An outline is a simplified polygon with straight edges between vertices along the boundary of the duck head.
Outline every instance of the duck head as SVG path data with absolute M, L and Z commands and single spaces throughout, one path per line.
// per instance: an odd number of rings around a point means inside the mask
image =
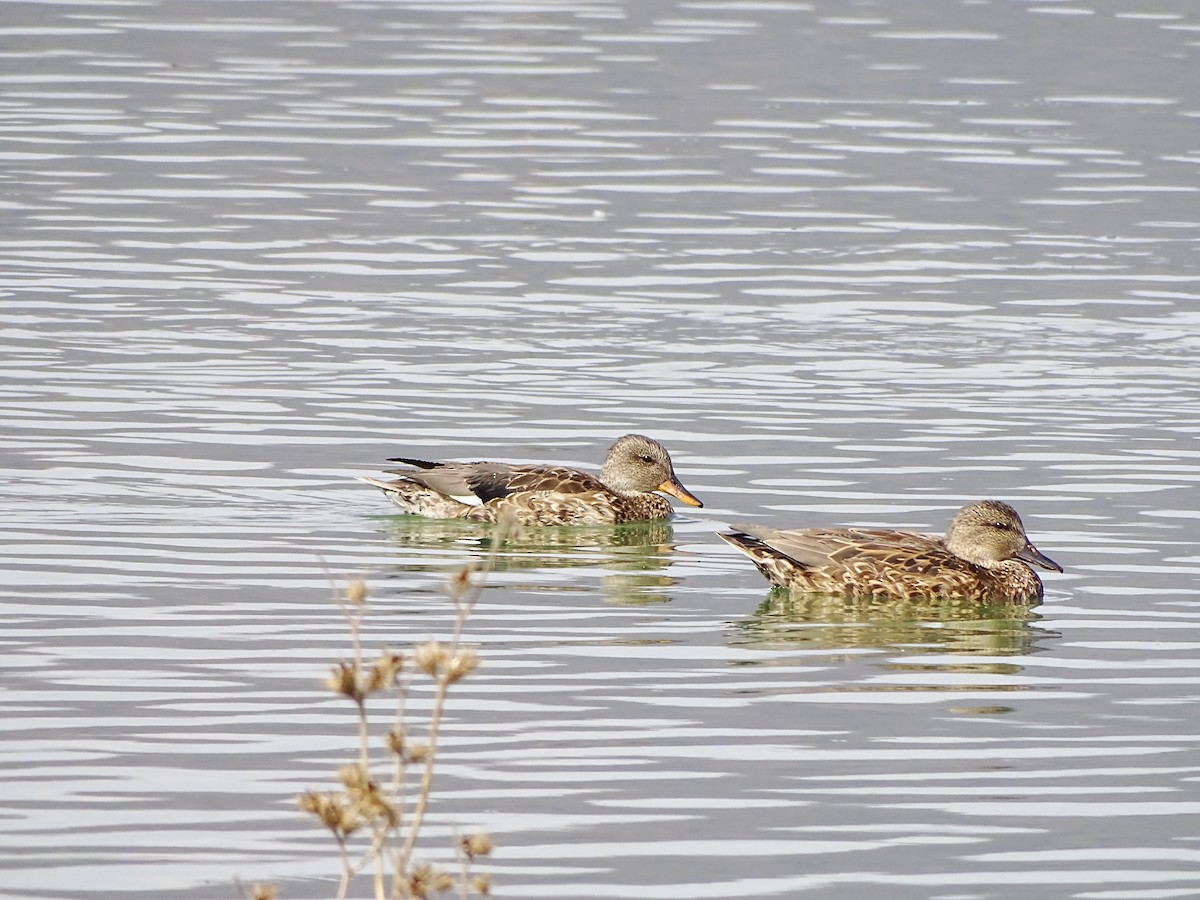
M 614 492 L 627 495 L 657 491 L 671 495 L 687 505 L 700 507 L 704 504 L 681 484 L 674 471 L 672 462 L 666 449 L 655 440 L 638 434 L 629 434 L 621 437 L 609 448 L 600 475 L 601 481 Z
M 1013 507 L 998 500 L 986 500 L 969 504 L 961 509 L 952 520 L 947 530 L 944 542 L 952 553 L 979 565 L 990 568 L 1008 560 L 1015 559 L 1053 571 L 1062 572 L 1062 567 L 1039 551 L 1027 537 L 1021 519 Z

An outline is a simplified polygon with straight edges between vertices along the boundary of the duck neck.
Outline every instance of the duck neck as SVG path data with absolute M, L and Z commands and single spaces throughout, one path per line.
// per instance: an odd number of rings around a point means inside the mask
M 630 484 L 627 478 L 623 477 L 617 468 L 606 461 L 600 472 L 599 479 L 607 488 L 615 494 L 623 496 L 634 496 L 643 493 Z
M 951 530 L 946 536 L 943 542 L 948 550 L 956 556 L 981 567 L 987 569 L 992 569 L 999 565 L 999 561 L 981 554 L 970 542 L 961 539 Z

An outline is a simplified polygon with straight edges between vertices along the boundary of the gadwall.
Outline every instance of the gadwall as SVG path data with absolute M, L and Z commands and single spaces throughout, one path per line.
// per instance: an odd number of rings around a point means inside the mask
M 670 502 L 655 492 L 660 491 L 696 508 L 703 505 L 677 478 L 668 452 L 660 443 L 642 435 L 630 434 L 619 438 L 609 449 L 598 477 L 574 468 L 548 464 L 512 464 L 497 462 L 433 462 L 403 457 L 390 459 L 416 467 L 388 472 L 401 477 L 391 482 L 362 476 L 359 480 L 380 488 L 391 501 L 403 511 L 425 517 L 493 522 L 509 516 L 521 525 L 593 525 L 667 519 L 673 514 Z
M 1062 573 L 1062 568 L 1035 548 L 1026 535 L 1020 517 L 1009 504 L 987 499 L 963 507 L 950 522 L 945 537 L 898 531 L 849 528 L 782 530 L 751 524 L 735 524 L 718 536 L 750 558 L 769 582 L 797 591 L 841 595 L 850 598 L 872 596 L 899 599 L 920 598 L 1015 602 L 1041 600 L 1043 584 L 1027 563 Z

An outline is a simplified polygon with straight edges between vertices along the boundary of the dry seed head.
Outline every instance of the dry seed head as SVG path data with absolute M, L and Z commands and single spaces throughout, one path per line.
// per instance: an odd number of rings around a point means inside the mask
M 339 836 L 349 833 L 353 828 L 345 830 L 345 810 L 335 795 L 318 792 L 310 790 L 301 795 L 297 800 L 302 811 L 312 814 L 326 827 Z
M 362 824 L 362 819 L 357 809 L 351 807 L 347 807 L 340 810 L 341 814 L 335 833 L 340 837 L 348 836 L 358 829 Z
M 389 650 L 385 650 L 370 671 L 368 681 L 367 691 L 372 692 L 393 687 L 403 665 L 403 660 L 402 656 Z
M 351 794 L 366 794 L 374 791 L 375 787 L 367 770 L 360 764 L 350 764 L 340 768 L 338 772 L 338 779 Z
M 443 892 L 451 890 L 455 887 L 455 881 L 453 877 L 447 873 L 438 871 L 433 877 L 431 884 L 432 889 L 437 892 Z
M 446 677 L 449 683 L 454 683 L 472 672 L 479 663 L 475 649 L 470 647 L 461 647 L 450 660 L 446 670 Z
M 432 868 L 428 863 L 419 862 L 412 865 L 407 880 L 407 888 L 410 896 L 417 898 L 424 898 L 428 896 L 429 884 L 434 874 Z
M 339 771 L 339 777 L 352 801 L 352 810 L 357 817 L 373 821 L 382 820 L 389 826 L 394 825 L 399 818 L 394 806 L 384 797 L 377 784 L 371 778 L 368 770 L 360 764 L 353 764 L 342 767 Z
M 405 749 L 405 734 L 404 729 L 400 726 L 395 726 L 388 731 L 385 737 L 386 745 L 389 752 L 397 756 L 403 756 Z
M 361 609 L 365 606 L 365 602 L 367 594 L 365 583 L 361 578 L 353 578 L 346 584 L 345 595 L 348 602 L 352 605 Z
M 470 565 L 465 565 L 452 576 L 449 582 L 448 588 L 448 592 L 452 600 L 456 600 L 460 599 L 468 593 L 472 586 L 472 576 L 473 570 Z
M 363 697 L 353 666 L 343 661 L 339 661 L 326 680 L 326 686 L 330 691 L 347 697 L 358 703 L 362 703 Z
M 434 640 L 418 646 L 414 652 L 414 659 L 419 669 L 431 677 L 436 677 L 440 669 L 445 665 L 448 653 L 438 641 Z
M 490 896 L 491 878 L 487 873 L 481 873 L 472 878 L 470 884 L 471 888 L 474 892 L 484 896 Z
M 370 783 L 361 791 L 354 794 L 353 809 L 356 815 L 370 822 L 381 822 L 388 827 L 394 826 L 398 820 L 398 814 L 394 805 L 385 798 L 374 783 Z
M 298 805 L 302 811 L 314 814 L 318 814 L 324 795 L 314 791 L 310 790 L 298 796 L 297 801 Z
M 429 759 L 432 753 L 432 748 L 429 744 L 422 743 L 418 744 L 412 744 L 408 749 L 407 761 L 411 763 L 424 763 Z
M 279 895 L 277 890 L 274 885 L 267 883 L 255 883 L 251 888 L 249 896 L 249 900 L 278 900 Z
M 389 828 L 395 826 L 399 820 L 399 815 L 395 806 L 380 794 L 376 793 L 371 796 L 368 801 L 361 804 L 363 812 L 367 814 L 370 819 L 383 822 Z
M 493 843 L 489 835 L 483 833 L 479 833 L 462 838 L 460 843 L 463 851 L 469 859 L 474 859 L 477 857 L 486 856 L 490 854 L 494 848 Z

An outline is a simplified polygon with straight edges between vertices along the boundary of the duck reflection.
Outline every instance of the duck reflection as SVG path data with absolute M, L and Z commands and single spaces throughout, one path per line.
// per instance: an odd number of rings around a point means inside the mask
M 389 518 L 385 529 L 389 539 L 398 546 L 417 553 L 394 566 L 394 571 L 429 572 L 447 568 L 448 560 L 461 565 L 465 553 L 478 562 L 496 550 L 492 570 L 499 573 L 555 569 L 603 569 L 599 584 L 606 603 L 643 605 L 670 601 L 669 590 L 678 580 L 666 574 L 675 548 L 672 527 L 667 522 L 653 521 L 601 526 L 528 527 L 517 530 L 496 547 L 496 528 L 476 522 L 430 519 L 413 516 Z M 591 591 L 591 585 L 569 585 L 555 579 L 553 589 L 569 593 Z M 529 590 L 546 590 L 549 583 L 543 579 L 513 586 Z
M 832 651 L 882 651 L 906 654 L 950 653 L 966 655 L 1016 657 L 1037 651 L 1039 641 L 1054 638 L 1054 633 L 1037 627 L 1036 604 L 1016 602 L 988 603 L 949 600 L 913 599 L 900 603 L 894 600 L 874 598 L 848 599 L 842 596 L 793 592 L 776 588 L 759 606 L 751 618 L 735 624 L 737 643 L 765 649 L 826 649 Z M 937 669 L 944 671 L 1008 673 L 1019 668 L 1012 664 L 964 661 L 961 665 L 939 663 Z

